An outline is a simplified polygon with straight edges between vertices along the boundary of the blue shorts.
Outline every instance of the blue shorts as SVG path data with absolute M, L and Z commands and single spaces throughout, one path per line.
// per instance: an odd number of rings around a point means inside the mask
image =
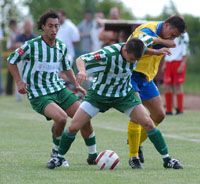
M 132 74 L 131 79 L 131 83 L 134 90 L 134 91 L 139 92 L 142 102 L 143 101 L 147 100 L 152 99 L 152 98 L 160 95 L 159 91 L 153 80 L 151 81 L 149 81 L 147 80 L 145 75 L 141 73 L 137 72 L 134 71 Z

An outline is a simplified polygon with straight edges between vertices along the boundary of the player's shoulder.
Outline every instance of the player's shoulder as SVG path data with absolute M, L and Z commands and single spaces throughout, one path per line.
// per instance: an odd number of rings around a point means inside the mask
M 60 39 L 56 38 L 56 47 L 61 50 L 67 50 L 67 48 L 64 42 L 63 43 Z
M 137 29 L 136 27 L 136 31 L 139 31 L 145 28 L 150 29 L 153 31 L 156 31 L 157 27 L 160 22 L 156 21 L 150 21 L 148 22 L 147 22 L 143 24 L 141 24 Z
M 40 40 L 42 40 L 41 36 L 37 36 L 37 37 L 31 39 L 26 42 L 30 44 L 32 43 L 37 42 Z
M 120 51 L 122 47 L 125 43 L 116 43 L 108 46 L 105 46 L 103 49 L 106 53 L 111 54 L 109 53 L 116 54 L 120 53 Z
M 40 42 L 38 41 L 41 40 L 41 36 L 38 36 L 29 40 L 25 41 L 24 45 L 27 46 L 34 47 L 34 43 L 36 42 Z

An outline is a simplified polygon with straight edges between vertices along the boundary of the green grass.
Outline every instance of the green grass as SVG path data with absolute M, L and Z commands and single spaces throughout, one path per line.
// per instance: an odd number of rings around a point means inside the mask
M 121 162 L 116 171 L 99 171 L 96 166 L 88 166 L 86 162 L 87 154 L 87 150 L 80 135 L 78 135 L 67 156 L 71 166 L 67 169 L 63 168 L 58 168 L 54 170 L 48 170 L 45 166 L 50 154 L 51 146 L 51 136 L 50 132 L 51 126 L 51 122 L 47 122 L 42 116 L 34 112 L 26 99 L 21 103 L 15 102 L 15 97 L 0 97 L 0 133 L 1 137 L 0 142 L 0 184 L 46 184 L 55 183 L 59 184 L 63 183 L 74 184 L 78 183 L 81 184 L 93 183 L 98 184 L 159 184 L 199 184 L 200 182 L 200 131 L 199 123 L 200 116 L 199 112 L 186 111 L 184 115 L 178 116 L 167 117 L 160 127 L 166 138 L 171 155 L 179 159 L 184 163 L 184 170 L 167 170 L 162 167 L 162 160 L 149 141 L 144 144 L 145 164 L 143 170 L 132 170 L 128 165 L 128 151 L 126 143 L 127 139 L 127 135 L 126 130 L 128 118 L 122 114 L 115 111 L 111 110 L 104 114 L 100 114 L 93 120 L 93 124 L 96 131 L 98 147 L 98 151 L 109 149 L 114 150 L 120 157 Z
M 188 94 L 200 94 L 200 74 L 198 73 L 187 73 L 186 76 L 186 80 L 184 84 L 184 91 Z

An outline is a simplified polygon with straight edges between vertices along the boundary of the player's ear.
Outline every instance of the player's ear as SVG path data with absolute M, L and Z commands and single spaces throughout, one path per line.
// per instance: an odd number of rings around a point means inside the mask
M 41 27 L 43 31 L 45 26 L 45 25 L 42 25 Z

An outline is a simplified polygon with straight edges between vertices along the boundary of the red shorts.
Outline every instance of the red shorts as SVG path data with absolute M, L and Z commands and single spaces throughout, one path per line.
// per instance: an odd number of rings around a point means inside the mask
M 184 72 L 178 73 L 177 70 L 179 67 L 181 63 L 181 61 L 173 61 L 171 62 L 166 62 L 166 67 L 164 73 L 164 84 L 182 84 L 185 80 L 186 68 L 186 64 L 183 71 Z

